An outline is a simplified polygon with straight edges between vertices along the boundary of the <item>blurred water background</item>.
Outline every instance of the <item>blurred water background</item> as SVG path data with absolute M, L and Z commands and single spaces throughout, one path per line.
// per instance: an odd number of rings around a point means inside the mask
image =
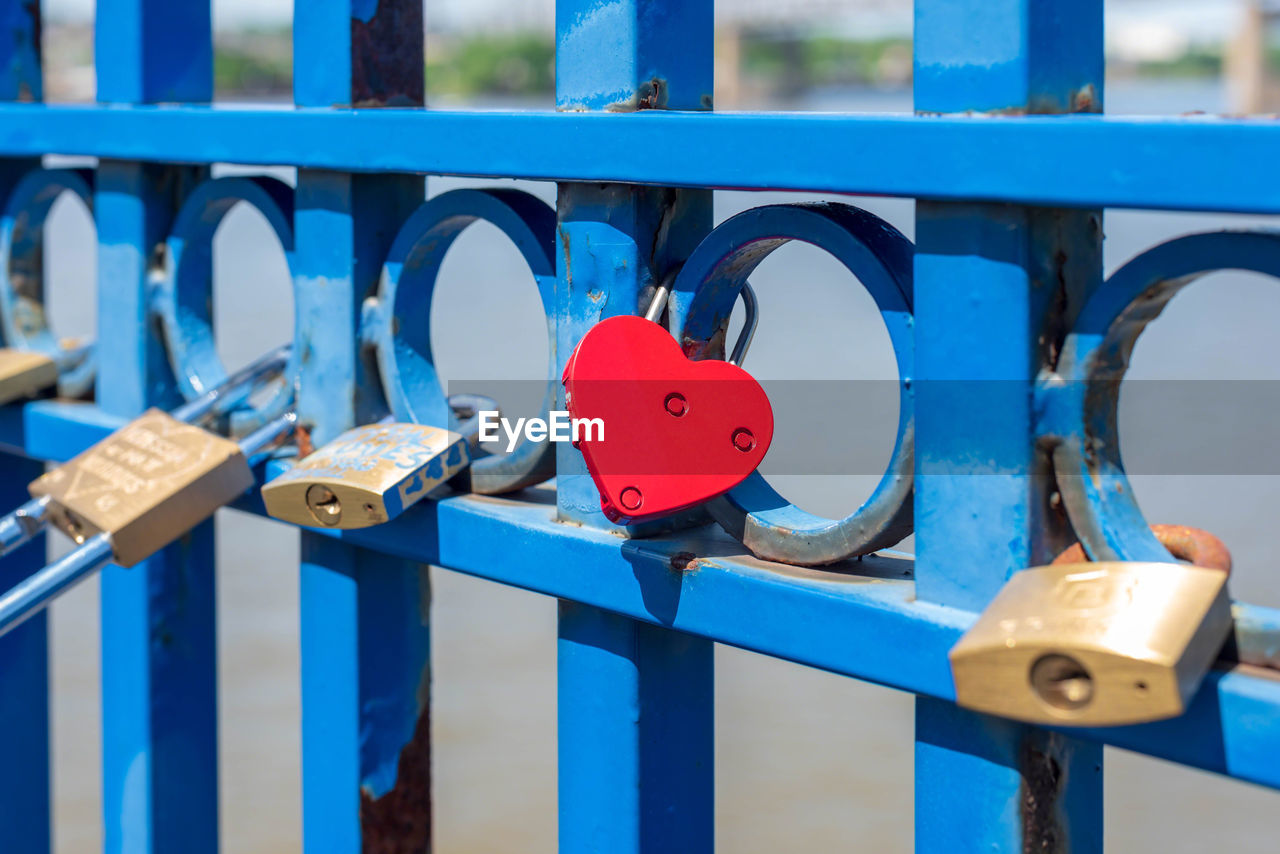
M 716 654 L 717 847 L 720 852 L 832 851 L 907 852 L 912 848 L 912 698 L 908 695 L 720 646 Z M 442 853 L 553 852 L 556 845 L 555 601 L 433 568 L 435 844 Z M 218 515 L 222 836 L 227 854 L 275 854 L 300 851 L 297 536 L 292 530 L 225 510 Z M 761 379 L 894 379 L 897 367 L 872 301 L 838 263 L 812 247 L 792 244 L 770 256 L 752 280 L 760 296 L 761 320 L 748 366 Z M 492 228 L 481 223 L 462 235 L 445 264 L 431 323 L 442 374 L 451 380 L 540 380 L 546 352 L 541 309 L 519 254 Z M 1120 852 L 1274 851 L 1280 816 L 1271 792 L 1111 749 L 1107 752 L 1107 847 Z M 1280 379 L 1280 291 L 1263 277 L 1221 272 L 1183 293 L 1144 336 L 1134 356 L 1131 379 Z M 94 579 L 57 601 L 52 618 L 56 824 L 58 854 L 101 850 L 98 582 Z M 1225 539 L 1236 555 L 1235 596 L 1280 606 L 1280 575 L 1274 571 L 1270 528 L 1280 497 L 1278 476 L 1151 475 L 1134 478 L 1148 519 L 1207 527 Z M 290 336 L 293 303 L 284 258 L 258 213 L 241 206 L 224 221 L 215 246 L 215 311 L 221 355 L 233 367 Z M 95 247 L 91 220 L 74 202 L 62 200 L 51 219 L 47 256 L 53 319 L 60 334 L 93 336 Z M 1128 77 L 1107 85 L 1108 113 L 1169 113 L 1228 110 L 1227 91 L 1218 77 Z M 1110 271 L 1143 250 L 1176 235 L 1215 228 L 1277 225 L 1276 218 L 1112 211 L 1106 214 L 1106 267 Z M 910 89 L 884 85 L 805 85 L 781 102 L 762 100 L 754 106 L 847 111 L 910 111 Z M 773 483 L 802 507 L 833 516 L 851 512 L 874 487 L 874 476 L 772 476 Z M 1121 407 L 1126 449 L 1186 435 L 1205 416 L 1192 398 L 1170 401 L 1157 414 Z M 865 412 L 855 399 L 829 429 L 887 458 L 892 445 L 893 411 Z M 1228 425 L 1244 453 L 1274 466 L 1274 412 L 1252 410 Z M 823 197 L 804 194 L 717 192 L 716 221 L 753 206 Z M 909 200 L 841 198 L 883 216 L 911 237 L 914 204 Z M 461 90 L 435 102 L 485 107 L 549 105 L 548 98 L 514 91 L 477 102 Z M 554 204 L 555 185 L 432 178 L 425 185 L 430 196 L 461 186 L 516 185 Z M 780 418 L 776 447 L 804 441 L 804 412 Z M 291 169 L 271 173 L 292 182 Z

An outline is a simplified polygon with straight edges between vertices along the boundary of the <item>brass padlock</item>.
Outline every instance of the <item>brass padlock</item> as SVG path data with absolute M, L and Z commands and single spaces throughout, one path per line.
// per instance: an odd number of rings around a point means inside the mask
M 261 492 L 268 514 L 275 518 L 302 526 L 347 529 L 362 528 L 382 524 L 396 517 L 438 487 L 466 469 L 471 460 L 467 438 L 462 434 L 429 426 L 407 423 L 382 423 L 360 426 L 343 434 L 267 484 Z
M 456 394 L 448 397 L 449 408 L 460 425 L 456 432 L 419 424 L 385 421 L 354 428 L 308 456 L 263 487 L 262 495 L 268 516 L 306 527 L 356 529 L 385 524 L 442 486 L 463 476 L 473 460 L 484 453 L 478 445 L 480 412 L 498 412 L 498 404 L 492 398 L 475 394 Z
M 247 459 L 237 443 L 152 409 L 72 460 L 37 479 L 28 487 L 32 497 L 50 497 L 49 520 L 79 544 L 102 532 L 110 535 L 115 563 L 130 567 L 172 542 L 253 485 L 255 481 Z
M 1177 563 L 1099 562 L 1057 564 L 1016 572 L 949 654 L 959 706 L 1032 723 L 1064 726 L 1108 726 L 1148 722 L 1180 715 L 1227 640 L 1232 624 L 1226 572 Z
M 0 406 L 22 399 L 35 397 L 58 384 L 59 370 L 56 360 L 42 353 L 12 348 L 0 348 Z

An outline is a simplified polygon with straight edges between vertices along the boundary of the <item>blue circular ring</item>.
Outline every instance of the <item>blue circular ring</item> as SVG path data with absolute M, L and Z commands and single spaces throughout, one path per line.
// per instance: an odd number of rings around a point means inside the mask
M 1116 271 L 1088 301 L 1066 339 L 1055 375 L 1041 385 L 1042 435 L 1055 443 L 1053 457 L 1059 490 L 1077 536 L 1092 560 L 1171 561 L 1172 557 L 1150 532 L 1123 468 L 1117 422 L 1120 386 L 1138 337 L 1180 290 L 1206 274 L 1222 270 L 1252 271 L 1280 278 L 1280 233 L 1263 231 L 1226 231 L 1191 235 L 1169 241 L 1141 254 Z
M 193 400 L 228 378 L 226 369 L 217 353 L 212 314 L 212 252 L 214 235 L 227 213 L 241 201 L 252 205 L 267 220 L 284 253 L 294 283 L 293 189 L 279 180 L 265 177 L 227 177 L 204 182 L 187 198 L 178 213 L 167 241 L 162 273 L 152 293 L 151 313 L 159 319 L 170 363 L 179 390 L 185 400 Z M 291 402 L 298 372 L 299 353 L 293 348 L 284 381 L 270 399 L 254 409 L 235 412 L 235 432 L 251 430 L 282 414 Z M 296 341 L 297 320 L 295 307 L 294 337 Z
M 401 228 L 384 265 L 379 291 L 379 307 L 372 332 L 386 396 L 395 419 L 438 426 L 457 426 L 435 368 L 430 335 L 430 309 L 440 268 L 450 246 L 466 227 L 481 219 L 500 229 L 520 252 L 532 272 L 546 317 L 550 361 L 547 391 L 543 401 L 544 415 L 554 406 L 556 389 L 555 368 L 556 214 L 548 205 L 526 192 L 504 189 L 459 189 L 442 194 L 421 205 Z M 552 443 L 531 443 L 522 439 L 509 455 L 480 458 L 472 464 L 472 491 L 491 494 L 510 492 L 542 482 L 555 475 L 555 451 Z
M 807 242 L 835 256 L 862 284 L 877 303 L 891 340 L 899 370 L 900 414 L 894 450 L 887 470 L 870 498 L 858 510 L 841 520 L 826 519 L 799 509 L 782 497 L 756 472 L 727 494 L 707 505 L 715 520 L 760 558 L 801 565 L 822 565 L 893 546 L 913 531 L 914 402 L 911 382 L 914 366 L 912 298 L 913 247 L 909 240 L 885 221 L 864 210 L 835 202 L 765 206 L 751 209 L 724 222 L 702 241 L 677 275 L 669 303 L 671 330 L 691 358 L 719 358 L 723 347 L 723 334 L 741 289 L 757 266 L 775 249 L 792 240 Z
M 94 177 L 91 170 L 65 169 L 36 169 L 26 174 L 17 184 L 6 201 L 0 224 L 0 326 L 6 346 L 40 352 L 57 360 L 66 354 L 49 325 L 45 305 L 43 255 L 44 225 L 55 202 L 66 192 L 75 195 L 92 216 Z M 80 398 L 92 389 L 96 371 L 96 359 L 92 353 L 77 364 L 63 371 L 59 378 L 58 393 L 66 397 Z

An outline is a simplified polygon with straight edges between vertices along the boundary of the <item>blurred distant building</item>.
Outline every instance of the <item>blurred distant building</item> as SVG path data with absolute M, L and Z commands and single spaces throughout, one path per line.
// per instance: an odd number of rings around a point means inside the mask
M 1280 19 L 1280 4 L 1258 0 L 1250 0 L 1242 13 L 1237 33 L 1229 43 L 1225 54 L 1224 71 L 1228 85 L 1233 109 L 1241 113 L 1280 113 L 1280 81 L 1273 57 L 1272 36 Z
M 722 109 L 768 101 L 780 105 L 818 87 L 879 86 L 899 89 L 911 85 L 912 0 L 716 0 L 716 105 Z M 1120 78 L 1142 74 L 1225 75 L 1233 109 L 1240 112 L 1280 112 L 1280 82 L 1274 69 L 1280 56 L 1272 47 L 1280 16 L 1280 0 L 1106 0 L 1108 73 Z M 517 77 L 531 77 L 535 87 L 549 87 L 553 66 L 551 41 L 555 25 L 555 0 L 426 0 L 427 53 L 437 91 L 448 91 L 463 76 L 472 84 L 457 90 L 467 98 L 494 80 L 504 81 L 499 90 L 519 92 Z M 219 97 L 288 98 L 291 46 L 288 24 L 294 0 L 220 0 L 216 9 Z M 43 0 L 47 15 L 44 39 L 47 99 L 60 101 L 91 100 L 94 96 L 92 0 Z M 509 74 L 482 74 L 475 67 L 500 63 L 504 56 L 513 60 Z

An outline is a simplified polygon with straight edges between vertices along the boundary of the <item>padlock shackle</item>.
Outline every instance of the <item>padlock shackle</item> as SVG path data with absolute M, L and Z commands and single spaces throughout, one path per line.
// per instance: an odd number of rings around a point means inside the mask
M 243 396 L 232 394 L 244 386 L 251 386 L 264 377 L 284 370 L 292 345 L 284 345 L 230 376 L 227 380 L 197 399 L 175 409 L 171 414 L 175 419 L 189 423 L 198 422 L 216 410 L 243 400 Z M 42 496 L 31 500 L 0 519 L 0 558 L 30 541 L 48 525 L 49 496 Z M 278 436 L 286 427 L 285 420 L 290 426 L 297 417 L 291 412 L 260 429 L 245 439 L 242 446 L 260 436 Z M 90 348 L 81 348 L 81 357 Z M 246 451 L 246 456 L 251 456 L 255 452 Z
M 77 367 L 93 354 L 94 344 L 90 343 L 64 349 L 60 348 L 53 357 L 61 375 Z
M 662 281 L 655 289 L 649 305 L 644 316 L 645 319 L 657 324 L 669 300 L 672 284 L 678 272 L 678 268 Z
M 110 534 L 104 532 L 96 535 L 68 554 L 31 575 L 0 596 L 0 638 L 4 635 L 47 607 L 51 601 L 77 583 L 113 561 L 113 548 Z M 297 420 L 296 412 L 290 410 L 239 441 L 240 450 L 251 463 L 254 457 L 272 446 L 291 431 Z M 36 505 L 42 518 L 49 501 L 45 498 L 28 502 L 18 513 Z M 17 513 L 0 522 L 0 526 L 20 523 L 14 519 Z
M 0 519 L 0 556 L 5 555 L 30 541 L 48 525 L 48 510 L 51 500 L 47 495 L 29 500 L 14 511 Z
M 42 611 L 55 598 L 85 578 L 109 564 L 113 556 L 110 535 L 103 532 L 86 541 L 83 545 L 23 580 L 0 597 L 0 636 L 5 635 Z
M 727 361 L 731 364 L 741 367 L 752 342 L 758 325 L 758 302 L 755 292 L 749 282 L 744 282 L 739 292 L 745 309 L 744 325 Z M 656 286 L 652 299 L 644 316 L 646 320 L 658 323 L 668 301 L 677 270 L 666 278 L 660 285 Z
M 232 374 L 225 380 L 199 397 L 174 409 L 170 414 L 177 420 L 189 423 L 197 423 L 212 414 L 222 414 L 248 397 L 259 381 L 274 374 L 283 373 L 287 366 L 292 349 L 292 344 L 285 344 L 268 353 L 249 365 Z
M 1219 570 L 1228 573 L 1232 570 L 1233 562 L 1230 551 L 1223 541 L 1210 532 L 1189 526 L 1161 524 L 1151 524 L 1150 529 L 1154 537 L 1177 559 L 1203 568 Z M 1056 557 L 1051 565 L 1086 562 L 1090 560 L 1082 544 L 1077 542 Z
M 740 293 L 745 308 L 744 324 L 728 360 L 729 364 L 741 367 L 755 334 L 758 323 L 758 304 L 755 292 L 749 282 L 745 282 L 742 287 Z
M 292 430 L 297 421 L 297 412 L 291 409 L 241 439 L 238 443 L 242 452 L 251 465 L 254 463 L 254 457 L 276 445 L 281 438 Z

